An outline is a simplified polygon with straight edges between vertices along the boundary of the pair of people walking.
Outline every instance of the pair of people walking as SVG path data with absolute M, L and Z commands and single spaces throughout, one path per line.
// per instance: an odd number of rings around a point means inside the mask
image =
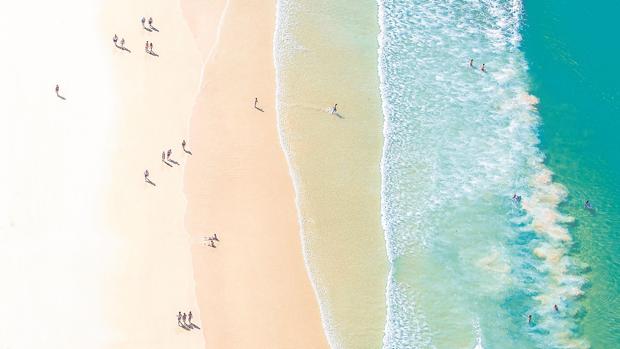
M 158 29 L 153 26 L 153 21 L 152 17 L 149 17 L 148 20 L 148 29 L 145 24 L 147 21 L 144 16 L 141 19 L 142 26 L 145 30 L 150 31 L 159 31 Z
M 119 42 L 119 38 L 115 33 L 113 37 L 113 42 L 116 47 L 122 50 L 127 50 L 124 45 L 125 45 L 125 39 L 121 37 Z

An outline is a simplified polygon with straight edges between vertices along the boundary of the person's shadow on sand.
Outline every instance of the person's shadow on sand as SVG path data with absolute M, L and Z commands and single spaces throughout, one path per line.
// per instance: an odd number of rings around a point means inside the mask
M 119 49 L 125 51 L 129 53 L 131 53 L 131 50 L 125 47 L 126 46 L 121 46 L 115 43 L 115 46 Z

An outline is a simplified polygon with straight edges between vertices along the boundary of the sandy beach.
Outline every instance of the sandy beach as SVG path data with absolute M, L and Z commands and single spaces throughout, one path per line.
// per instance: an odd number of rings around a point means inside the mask
M 217 42 L 205 66 L 203 86 L 194 109 L 189 140 L 194 154 L 187 164 L 185 192 L 188 200 L 187 227 L 194 242 L 206 235 L 217 233 L 221 241 L 215 250 L 196 243 L 192 245 L 193 262 L 199 303 L 204 327 L 205 344 L 209 348 L 327 348 L 317 301 L 304 264 L 293 187 L 286 160 L 280 144 L 275 111 L 275 73 L 273 59 L 273 36 L 275 25 L 275 2 L 247 1 L 230 1 L 217 38 L 203 39 L 200 32 L 195 32 L 198 43 Z M 257 96 L 262 111 L 254 108 L 254 100 Z M 202 52 L 212 51 L 203 47 Z M 189 23 L 200 22 L 190 19 Z

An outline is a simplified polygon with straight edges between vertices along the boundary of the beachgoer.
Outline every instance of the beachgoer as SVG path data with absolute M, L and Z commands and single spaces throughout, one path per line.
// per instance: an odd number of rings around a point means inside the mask
M 121 38 L 120 43 L 120 47 L 124 47 L 125 40 L 123 39 L 125 38 Z
M 559 308 L 558 308 L 557 304 L 554 304 L 554 310 L 557 312 L 559 312 Z
M 486 72 L 485 64 L 483 63 L 481 67 L 481 71 L 484 72 Z
M 214 233 L 213 240 L 220 242 L 219 241 L 219 240 L 216 234 L 217 233 Z
M 59 91 L 59 86 L 60 85 L 56 84 L 55 89 L 56 94 L 58 95 Z
M 216 247 L 212 239 L 210 242 L 210 245 L 209 246 L 213 248 L 217 248 Z
M 166 157 L 165 152 L 166 151 L 162 152 L 162 161 L 164 161 L 165 163 Z
M 186 320 L 187 316 L 186 313 L 183 313 L 182 318 L 183 324 L 186 324 Z
M 116 44 L 118 40 L 118 36 L 115 34 L 113 38 L 113 41 L 115 45 L 116 45 Z
M 178 325 L 182 327 L 183 327 L 183 324 L 181 323 L 182 315 L 180 311 L 179 311 L 177 315 Z
M 256 96 L 255 98 L 254 107 L 257 108 L 258 100 Z
M 152 27 L 153 20 L 152 17 L 149 17 L 148 22 L 150 27 Z
M 585 208 L 588 209 L 592 209 L 592 206 L 589 200 L 586 200 L 585 204 L 584 205 Z
M 193 316 L 191 311 L 189 311 L 188 316 L 188 321 L 191 325 L 192 321 L 192 318 Z
M 186 141 L 184 140 L 182 140 L 182 148 L 185 149 L 186 143 Z
M 147 181 L 148 183 L 149 179 L 149 171 L 147 170 L 146 169 L 144 173 L 145 181 Z
M 333 108 L 331 113 L 333 114 L 337 113 L 337 104 L 335 104 Z
M 473 68 L 473 64 L 474 60 L 472 59 L 470 59 L 469 64 L 469 66 Z
M 153 53 L 153 43 L 151 43 L 153 42 L 149 43 L 149 49 L 150 53 Z
M 530 315 L 532 314 L 528 315 L 528 324 L 530 324 L 532 320 L 532 315 Z
M 169 149 L 166 154 L 166 158 L 169 159 L 170 159 L 171 153 L 172 153 L 171 149 Z
M 141 19 L 142 26 L 145 27 L 145 22 L 146 20 L 143 16 Z

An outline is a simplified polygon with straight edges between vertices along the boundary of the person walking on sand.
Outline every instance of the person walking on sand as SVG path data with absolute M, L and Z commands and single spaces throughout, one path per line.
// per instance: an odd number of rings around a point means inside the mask
M 166 154 L 166 159 L 169 160 L 172 152 L 171 149 L 169 149 Z
M 58 97 L 59 94 L 59 86 L 57 83 L 55 87 L 55 92 Z
M 149 51 L 152 55 L 153 51 L 153 43 L 151 43 L 153 42 L 149 43 Z
M 121 38 L 120 43 L 120 47 L 123 48 L 124 48 L 125 39 L 123 38 Z
M 164 152 L 163 150 L 162 155 L 162 161 L 165 162 L 166 160 L 165 150 Z
M 113 37 L 113 41 L 115 45 L 116 46 L 117 46 L 118 36 L 115 34 Z
M 182 321 L 185 326 L 187 326 L 186 320 L 187 318 L 187 314 L 185 313 L 183 313 L 182 317 Z
M 145 52 L 147 52 L 148 54 L 149 50 L 149 43 L 150 42 L 146 41 L 145 46 Z
M 192 322 L 192 318 L 193 316 L 191 311 L 189 311 L 188 316 L 188 322 L 191 326 Z
M 182 315 L 180 311 L 179 311 L 177 315 L 178 325 L 178 326 L 183 327 L 183 324 L 181 323 Z
M 182 148 L 185 152 L 186 142 L 185 140 L 182 140 Z
M 141 23 L 144 29 L 145 28 L 146 30 L 145 24 L 146 20 L 143 16 L 141 19 Z
M 216 248 L 216 247 L 213 240 L 211 240 L 209 246 L 209 247 Z
M 216 233 L 214 233 L 213 239 L 214 241 L 218 241 L 219 243 L 219 240 Z
M 149 26 L 152 27 L 153 20 L 152 17 L 149 17 L 148 22 Z
M 254 108 L 257 108 L 258 103 L 258 99 L 259 98 L 255 97 Z
M 337 112 L 337 104 L 335 104 L 331 112 L 331 114 L 336 114 Z
M 144 176 L 146 182 L 150 182 L 149 177 L 149 173 L 148 168 L 146 171 L 145 169 Z

